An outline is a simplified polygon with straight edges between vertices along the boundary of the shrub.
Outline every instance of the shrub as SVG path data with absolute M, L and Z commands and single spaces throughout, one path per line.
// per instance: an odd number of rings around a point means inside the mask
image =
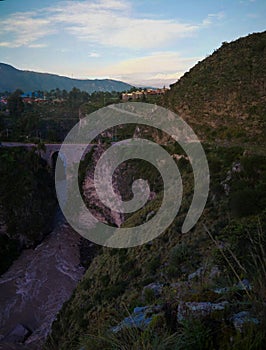
M 167 267 L 166 273 L 169 278 L 172 278 L 179 277 L 181 272 L 179 268 L 180 267 L 178 267 L 171 265 Z
M 102 284 L 104 287 L 108 286 L 109 282 L 110 282 L 110 278 L 109 275 L 104 275 L 100 277 L 100 280 Z
M 133 260 L 129 260 L 123 264 L 122 263 L 121 270 L 124 273 L 128 273 L 130 271 L 134 270 L 135 265 L 136 267 L 136 262 L 133 258 Z
M 191 253 L 191 249 L 190 248 L 187 244 L 183 243 L 181 244 L 179 244 L 172 248 L 172 249 L 170 252 L 170 265 L 177 266 L 188 259 Z
M 113 285 L 111 285 L 103 291 L 101 293 L 102 299 L 109 300 L 117 297 L 124 293 L 125 289 L 126 289 L 127 283 L 126 281 L 120 281 Z
M 201 350 L 214 349 L 213 344 L 211 333 L 209 328 L 200 320 L 192 319 L 193 320 L 188 320 L 182 323 L 182 328 L 180 329 L 180 333 L 178 338 L 177 349 L 182 350 L 196 350 L 194 349 Z
M 230 206 L 231 210 L 233 216 L 238 217 L 242 217 L 250 215 L 255 214 L 260 210 L 259 205 L 259 203 L 257 199 L 259 194 L 254 190 L 250 188 L 244 188 L 246 189 L 236 191 L 231 194 L 230 202 Z
M 127 249 L 119 249 L 119 263 L 122 264 L 126 261 L 127 257 Z
M 156 299 L 156 296 L 154 290 L 150 288 L 146 288 L 144 291 L 144 298 L 147 303 L 150 304 L 154 303 Z
M 160 261 L 160 256 L 155 256 L 157 257 L 154 257 L 151 261 L 147 263 L 147 272 L 151 274 L 157 273 L 156 272 L 156 271 L 160 265 L 161 264 Z

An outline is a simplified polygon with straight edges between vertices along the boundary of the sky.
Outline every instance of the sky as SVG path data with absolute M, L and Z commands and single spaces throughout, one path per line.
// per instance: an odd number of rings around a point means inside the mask
M 208 56 L 224 42 L 228 42 L 255 32 L 264 31 L 266 22 L 266 0 L 122 0 L 74 0 L 70 1 L 60 0 L 5 0 L 0 2 L 0 62 L 10 64 L 19 69 L 57 74 L 82 79 L 107 78 L 124 81 L 136 86 L 144 86 L 163 87 L 175 82 L 199 61 Z

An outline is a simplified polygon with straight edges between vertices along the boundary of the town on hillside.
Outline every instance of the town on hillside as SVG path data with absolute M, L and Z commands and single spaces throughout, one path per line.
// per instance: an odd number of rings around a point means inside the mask
M 138 100 L 142 100 L 150 96 L 157 96 L 164 95 L 169 89 L 165 87 L 164 87 L 160 89 L 149 89 L 135 90 L 130 92 L 122 93 L 122 101 Z
M 65 94 L 61 94 L 48 92 L 36 91 L 29 91 L 31 92 L 21 93 L 20 97 L 24 103 L 28 103 L 30 104 L 35 103 L 52 102 L 56 103 L 60 103 L 64 102 L 67 98 L 67 93 L 65 90 Z M 170 88 L 162 87 L 164 88 L 146 88 L 142 89 L 132 88 L 130 91 L 121 93 L 121 100 L 125 102 L 132 100 L 142 100 L 148 97 L 164 95 Z M 8 103 L 8 98 L 11 94 L 6 92 L 0 95 L 0 106 L 6 106 Z M 54 91 L 59 90 L 58 88 Z

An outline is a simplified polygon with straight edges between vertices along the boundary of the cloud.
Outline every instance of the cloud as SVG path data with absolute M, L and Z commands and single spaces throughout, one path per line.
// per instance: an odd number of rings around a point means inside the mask
M 67 31 L 81 40 L 95 42 L 104 46 L 117 47 L 137 50 L 157 47 L 159 45 L 164 45 L 175 39 L 193 34 L 200 26 L 186 23 L 181 23 L 174 19 L 168 20 L 145 18 L 135 18 L 131 12 L 131 4 L 124 1 L 108 1 L 97 2 L 87 1 L 82 2 L 76 1 L 66 2 L 55 8 L 51 9 L 53 21 L 64 24 Z
M 98 53 L 96 52 L 91 52 L 91 54 L 90 52 L 88 56 L 91 58 L 97 58 L 102 56 Z
M 256 19 L 260 17 L 260 15 L 256 13 L 248 13 L 247 16 L 249 18 Z
M 225 13 L 223 11 L 216 13 L 212 14 L 208 14 L 207 18 L 204 19 L 202 23 L 203 25 L 204 26 L 208 26 L 212 24 L 213 24 L 213 22 L 218 20 L 219 21 L 225 18 Z
M 38 43 L 40 44 L 35 43 L 37 44 L 29 44 L 28 47 L 31 48 L 42 48 L 47 47 L 47 44 Z
M 135 15 L 133 2 L 124 0 L 76 0 L 74 1 L 66 1 L 54 2 L 52 6 L 43 8 L 35 11 L 15 13 L 1 20 L 0 39 L 0 47 L 16 48 L 22 46 L 36 49 L 45 47 L 44 38 L 50 35 L 60 35 L 62 45 L 69 42 L 66 38 L 76 39 L 83 44 L 89 58 L 99 58 L 101 51 L 105 66 L 101 60 L 94 60 L 94 65 L 87 69 L 87 76 L 107 77 L 127 81 L 137 85 L 142 84 L 156 86 L 167 85 L 174 82 L 201 58 L 182 58 L 178 53 L 164 50 L 168 50 L 169 44 L 174 47 L 180 38 L 193 36 L 202 29 L 212 25 L 214 21 L 221 20 L 226 16 L 223 12 L 209 14 L 205 19 L 198 23 L 182 22 L 174 18 L 164 20 L 156 15 L 142 13 Z M 123 52 L 136 58 L 121 61 L 115 64 L 106 64 L 107 49 L 117 49 L 112 52 L 122 54 Z M 54 49 L 60 52 L 66 52 L 70 50 L 69 46 L 64 48 L 59 45 Z M 91 47 L 91 51 L 87 51 L 85 47 Z M 80 73 L 84 78 L 84 70 Z
M 240 0 L 239 3 L 241 4 L 245 4 L 252 3 L 256 2 L 256 0 Z
M 210 14 L 200 24 L 184 23 L 174 19 L 164 19 L 152 18 L 151 15 L 137 17 L 133 15 L 132 8 L 132 3 L 122 0 L 85 0 L 83 1 L 62 1 L 50 7 L 33 12 L 26 12 L 14 13 L 2 21 L 1 25 L 0 35 L 8 39 L 0 42 L 0 46 L 11 47 L 28 46 L 43 47 L 45 44 L 35 43 L 40 39 L 46 37 L 47 35 L 65 32 L 82 41 L 96 43 L 101 46 L 122 48 L 134 50 L 153 49 L 159 47 L 163 48 L 168 44 L 184 37 L 188 37 L 194 34 L 203 27 L 212 24 L 214 20 L 220 20 L 224 17 L 224 13 Z
M 201 57 L 183 58 L 176 52 L 155 52 L 149 55 L 132 59 L 121 61 L 115 64 L 104 67 L 99 67 L 97 72 L 94 68 L 90 70 L 88 69 L 86 73 L 89 76 L 108 77 L 114 79 L 123 80 L 135 85 L 146 85 L 159 86 L 168 85 L 176 81 L 180 77 L 192 66 L 201 59 Z
M 163 47 L 176 39 L 193 35 L 203 24 L 199 24 L 183 23 L 174 19 L 166 20 L 142 16 L 138 18 L 132 14 L 132 3 L 122 0 L 86 0 L 84 1 L 62 1 L 50 7 L 33 12 L 24 12 L 12 14 L 7 18 L 2 21 L 1 26 L 0 35 L 9 39 L 2 41 L 1 46 L 13 47 L 28 46 L 50 34 L 66 32 L 79 40 L 96 43 L 103 46 L 114 47 L 136 50 L 155 48 L 159 46 Z
M 39 18 L 35 12 L 25 12 L 23 13 L 15 13 L 11 15 L 7 18 L 1 21 L 1 26 L 0 33 L 3 37 L 8 38 L 8 40 L 0 42 L 0 46 L 14 48 L 22 46 L 35 47 L 43 47 L 43 44 L 34 43 L 35 41 L 48 35 L 54 32 L 54 29 L 52 29 L 50 20 L 45 18 Z
M 0 47 L 10 47 L 11 43 L 9 42 L 2 41 L 4 42 L 0 42 Z

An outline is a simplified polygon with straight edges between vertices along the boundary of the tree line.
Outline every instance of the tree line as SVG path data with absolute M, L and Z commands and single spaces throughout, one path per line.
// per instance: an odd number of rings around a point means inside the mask
M 108 104 L 112 103 L 119 102 L 121 98 L 121 93 L 117 92 L 94 92 L 90 94 L 86 92 L 74 87 L 71 91 L 61 90 L 57 88 L 50 91 L 40 91 L 25 93 L 19 89 L 11 93 L 5 92 L 0 94 L 2 97 L 2 102 L 0 102 L 0 136 L 2 140 L 32 142 L 42 139 L 53 142 L 62 141 L 70 129 L 78 122 L 81 111 L 91 112 L 98 109 Z

